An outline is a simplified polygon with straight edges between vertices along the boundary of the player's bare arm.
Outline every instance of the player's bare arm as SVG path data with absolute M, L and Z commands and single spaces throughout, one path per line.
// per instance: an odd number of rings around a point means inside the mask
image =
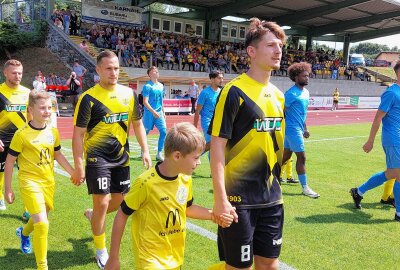
M 105 270 L 119 270 L 120 268 L 120 263 L 119 256 L 120 246 L 124 230 L 129 216 L 124 214 L 120 207 L 117 212 L 116 216 L 114 220 L 112 231 L 110 250 L 109 258 L 105 267 Z
M 74 169 L 68 161 L 60 150 L 54 152 L 54 158 L 64 169 L 70 176 L 72 176 L 74 172 Z
M 74 129 L 73 133 L 72 146 L 74 161 L 75 169 L 72 175 L 72 182 L 76 185 L 78 186 L 85 178 L 85 173 L 83 159 L 83 144 L 84 136 L 86 132 L 87 128 L 82 128 L 75 126 Z
M 143 165 L 148 169 L 152 166 L 152 163 L 151 158 L 149 152 L 145 130 L 143 124 L 141 120 L 133 120 L 132 123 L 133 128 L 138 142 L 141 147 L 143 153 L 142 154 Z
M 201 105 L 197 105 L 195 112 L 194 119 L 194 125 L 197 129 L 198 124 L 200 111 L 201 111 L 203 106 Z
M 143 104 L 153 115 L 157 120 L 160 116 L 152 107 L 149 103 L 148 100 L 150 99 L 147 97 L 143 97 Z
M 14 164 L 16 161 L 17 157 L 8 154 L 6 159 L 4 171 L 5 185 L 5 197 L 6 201 L 8 204 L 12 204 L 13 203 L 15 199 L 15 195 L 13 192 L 11 182 L 12 184 L 12 177 Z
M 380 110 L 377 110 L 374 120 L 372 124 L 369 137 L 366 143 L 364 144 L 363 149 L 366 153 L 369 153 L 373 148 L 374 141 L 377 133 L 380 127 L 381 122 L 386 113 Z
M 219 217 L 223 214 L 229 214 L 233 215 L 235 223 L 238 221 L 238 217 L 234 208 L 228 200 L 225 187 L 224 175 L 225 157 L 225 147 L 228 140 L 223 138 L 212 136 L 211 143 L 211 148 L 210 148 L 212 160 L 211 167 L 211 172 L 213 181 L 214 197 L 214 201 L 213 214 L 217 217 L 218 221 L 217 223 L 222 226 L 222 221 Z

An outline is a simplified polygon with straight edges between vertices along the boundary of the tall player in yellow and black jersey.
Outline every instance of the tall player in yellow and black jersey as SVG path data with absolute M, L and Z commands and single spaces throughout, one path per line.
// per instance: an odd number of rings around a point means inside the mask
M 226 269 L 251 269 L 254 257 L 255 269 L 277 269 L 282 240 L 283 214 L 283 203 L 281 190 L 278 182 L 282 158 L 285 123 L 283 114 L 284 98 L 283 94 L 273 85 L 269 81 L 272 70 L 279 69 L 285 35 L 281 27 L 274 23 L 252 18 L 246 38 L 245 45 L 248 54 L 251 59 L 251 66 L 248 72 L 239 76 L 224 87 L 220 94 L 209 130 L 211 137 L 211 168 L 214 190 L 214 215 L 219 216 L 223 213 L 231 213 L 237 215 L 238 223 L 233 223 L 231 227 L 218 229 L 220 258 L 226 262 Z
M 3 73 L 6 80 L 3 84 L 0 84 L 0 210 L 6 210 L 6 207 L 4 203 L 3 191 L 4 175 L 4 166 L 11 140 L 15 132 L 20 128 L 26 124 L 27 116 L 27 110 L 28 98 L 30 90 L 20 84 L 22 78 L 23 68 L 22 64 L 17 60 L 12 59 L 7 61 L 4 66 Z
M 108 258 L 105 242 L 105 222 L 106 214 L 117 210 L 123 199 L 123 195 L 129 191 L 130 183 L 129 158 L 129 148 L 128 137 L 131 122 L 135 133 L 136 137 L 142 149 L 144 166 L 148 167 L 152 165 L 147 145 L 145 131 L 141 119 L 141 114 L 136 96 L 130 88 L 117 84 L 119 73 L 119 63 L 118 58 L 112 51 L 105 51 L 98 54 L 96 70 L 100 77 L 100 82 L 81 96 L 79 100 L 75 111 L 73 139 L 72 143 L 75 166 L 73 178 L 74 184 L 79 185 L 85 177 L 89 192 L 93 200 L 93 209 L 88 209 L 85 213 L 90 221 L 96 249 L 96 262 L 102 270 Z M 86 168 L 83 167 L 83 153 L 85 157 Z
M 20 194 L 25 205 L 31 214 L 31 217 L 26 225 L 17 229 L 17 235 L 20 239 L 21 243 L 21 249 L 23 253 L 31 253 L 30 234 L 34 230 L 33 244 L 37 266 L 37 270 L 48 270 L 47 259 L 47 239 L 49 227 L 48 218 L 48 212 L 54 208 L 54 192 L 55 188 L 54 171 L 54 159 L 71 175 L 73 173 L 73 169 L 60 150 L 61 149 L 59 135 L 57 129 L 47 125 L 51 117 L 52 105 L 50 96 L 47 92 L 41 91 L 32 91 L 29 96 L 29 110 L 32 116 L 32 120 L 16 132 L 11 142 L 5 166 L 5 196 L 8 203 L 13 203 L 15 197 L 11 186 L 13 166 L 18 156 L 18 164 L 19 168 L 18 175 Z

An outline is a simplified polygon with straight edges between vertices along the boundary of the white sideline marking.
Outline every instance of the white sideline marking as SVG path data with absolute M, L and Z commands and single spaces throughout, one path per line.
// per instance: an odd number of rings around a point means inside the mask
M 305 139 L 304 141 L 305 143 L 316 142 L 331 141 L 344 140 L 348 139 L 363 138 L 367 138 L 368 136 L 364 135 L 366 136 L 358 136 L 344 137 L 328 138 L 312 140 L 309 140 Z
M 216 234 L 205 229 L 199 226 L 187 221 L 186 224 L 188 229 L 193 232 L 199 235 L 209 239 L 215 242 L 217 241 L 217 234 Z M 279 269 L 282 270 L 295 270 L 295 268 L 293 268 L 286 264 L 280 261 L 279 264 Z M 69 178 L 70 177 L 68 173 L 61 169 L 57 168 L 55 163 L 54 171 L 59 174 Z M 69 152 L 72 152 L 72 150 L 66 147 L 63 147 L 62 149 Z M 68 161 L 72 162 L 71 160 Z
M 199 226 L 187 221 L 186 223 L 187 227 L 190 231 L 192 231 L 196 233 L 213 241 L 217 241 L 217 234 L 216 234 L 205 229 Z

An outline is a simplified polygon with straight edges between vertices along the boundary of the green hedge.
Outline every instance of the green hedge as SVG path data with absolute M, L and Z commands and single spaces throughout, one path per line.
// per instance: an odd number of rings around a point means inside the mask
M 44 46 L 47 33 L 48 29 L 48 24 L 44 21 L 35 21 L 33 26 L 34 30 L 32 31 L 25 31 L 20 29 L 17 25 L 13 23 L 5 22 L 0 21 L 0 53 L 4 55 L 7 52 L 13 52 L 19 49 L 31 47 L 42 47 Z

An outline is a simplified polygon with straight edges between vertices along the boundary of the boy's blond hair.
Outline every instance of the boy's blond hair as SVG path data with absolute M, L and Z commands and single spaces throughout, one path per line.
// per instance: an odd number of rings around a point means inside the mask
M 205 141 L 203 136 L 201 132 L 194 126 L 191 123 L 185 122 L 181 123 L 176 123 L 168 132 L 166 136 L 164 152 L 166 157 L 170 156 L 174 151 L 179 151 L 184 156 L 193 152 L 197 150 L 201 150 L 203 152 L 205 148 Z
M 33 106 L 38 100 L 43 99 L 48 100 L 46 99 L 51 99 L 51 97 L 49 93 L 45 91 L 40 91 L 32 90 L 29 95 L 29 97 L 28 106 L 33 107 Z

